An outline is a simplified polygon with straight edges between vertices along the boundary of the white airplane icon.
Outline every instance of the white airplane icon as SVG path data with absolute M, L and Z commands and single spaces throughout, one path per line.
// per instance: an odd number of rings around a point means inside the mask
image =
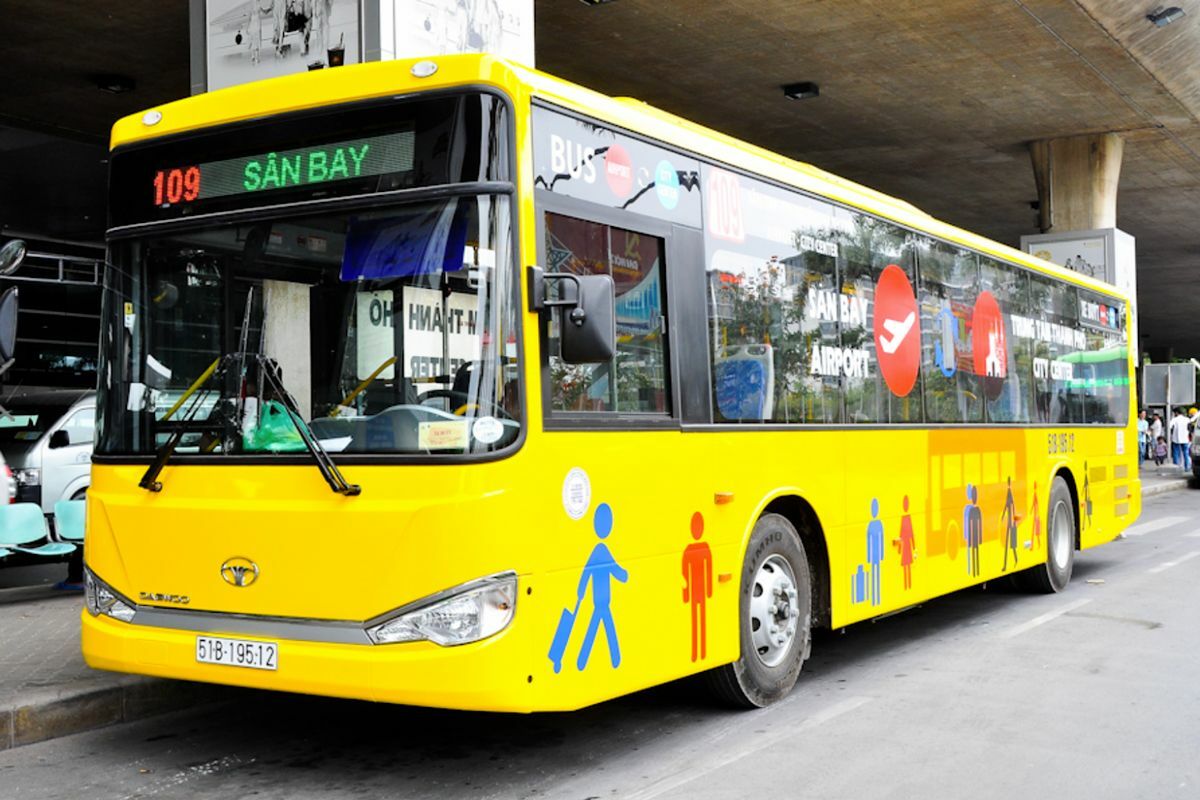
M 915 312 L 910 312 L 901 323 L 892 319 L 884 319 L 883 326 L 891 336 L 887 337 L 879 336 L 879 345 L 887 355 L 895 353 L 913 326 L 916 318 Z

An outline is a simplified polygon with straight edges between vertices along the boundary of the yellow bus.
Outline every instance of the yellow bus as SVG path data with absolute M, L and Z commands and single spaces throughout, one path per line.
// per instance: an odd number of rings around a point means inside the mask
M 97 444 L 88 507 L 83 655 L 96 668 L 252 687 L 430 706 L 522 712 L 573 709 L 699 672 L 720 696 L 742 706 L 765 706 L 792 690 L 816 628 L 841 628 L 1004 575 L 1047 593 L 1066 588 L 1076 550 L 1110 541 L 1140 513 L 1126 297 L 1099 283 L 935 220 L 910 205 L 627 99 L 613 99 L 494 57 L 452 56 L 343 67 L 211 92 L 119 120 L 111 138 L 109 256 L 102 327 Z

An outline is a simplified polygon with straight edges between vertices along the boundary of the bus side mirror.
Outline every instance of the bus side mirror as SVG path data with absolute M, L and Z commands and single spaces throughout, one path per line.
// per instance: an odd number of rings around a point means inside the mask
M 0 248 L 0 276 L 7 276 L 13 274 L 20 266 L 25 257 L 27 251 L 26 244 L 23 240 L 15 239 L 8 242 Z
M 566 362 L 575 364 L 608 362 L 614 357 L 616 340 L 615 321 L 615 285 L 609 275 L 576 275 L 568 273 L 544 273 L 539 267 L 530 266 L 529 271 L 530 310 L 541 312 L 549 308 L 558 307 L 563 308 L 560 328 L 561 358 Z M 557 280 L 559 288 L 559 299 L 547 299 L 547 284 Z

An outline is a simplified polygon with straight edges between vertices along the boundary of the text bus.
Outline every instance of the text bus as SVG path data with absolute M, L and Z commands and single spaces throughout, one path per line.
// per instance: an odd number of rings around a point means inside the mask
M 842 627 L 1009 573 L 1041 591 L 1066 587 L 1075 550 L 1110 541 L 1140 513 L 1126 298 L 1104 285 L 934 220 L 910 205 L 628 100 L 612 99 L 492 57 L 458 56 L 337 68 L 204 94 L 119 121 L 112 134 L 110 264 L 105 283 L 96 457 L 88 501 L 87 596 L 82 649 L 93 667 L 220 683 L 435 706 L 516 711 L 571 709 L 701 671 L 735 703 L 765 705 L 791 690 L 815 627 Z

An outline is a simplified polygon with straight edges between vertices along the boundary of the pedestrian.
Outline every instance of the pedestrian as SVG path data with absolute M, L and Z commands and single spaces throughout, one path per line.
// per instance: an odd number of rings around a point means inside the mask
M 1190 462 L 1188 420 L 1182 408 L 1177 408 L 1175 414 L 1170 423 L 1169 429 L 1172 448 L 1172 458 L 1173 464 L 1180 466 L 1186 471 L 1190 471 L 1191 467 Z
M 1164 435 L 1164 428 L 1161 416 L 1157 412 L 1153 414 L 1150 426 L 1150 434 L 1152 442 L 1157 442 L 1159 438 Z
M 1157 466 L 1161 466 L 1165 461 L 1168 454 L 1168 447 L 1165 437 L 1161 436 L 1157 437 L 1154 454 L 1154 461 Z
M 1138 441 L 1139 467 L 1145 461 L 1150 443 L 1150 424 L 1147 418 L 1147 413 L 1145 409 L 1141 409 L 1139 412 L 1137 425 Z

